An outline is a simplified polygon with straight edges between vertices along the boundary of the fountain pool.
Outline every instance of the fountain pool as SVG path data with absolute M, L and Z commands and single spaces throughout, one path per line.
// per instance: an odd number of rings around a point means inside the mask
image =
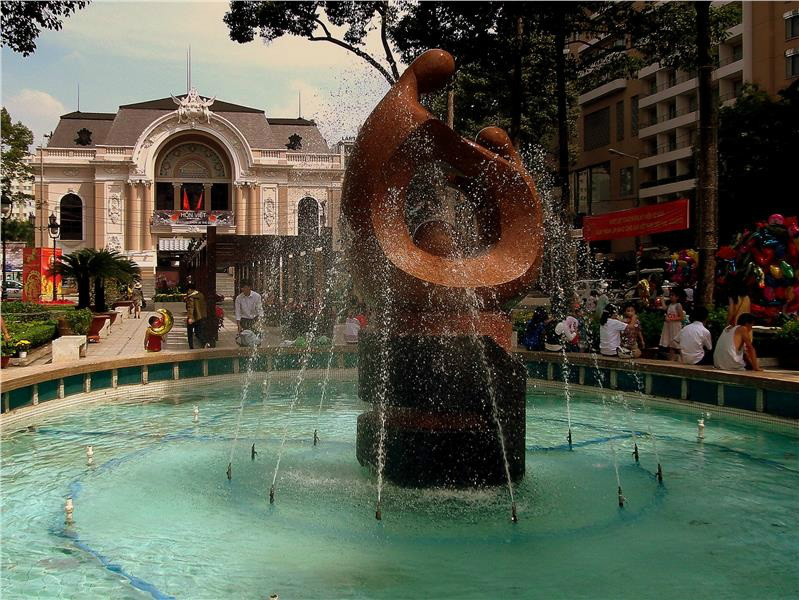
M 321 382 L 304 382 L 299 403 L 289 417 L 294 382 L 272 382 L 264 404 L 265 385 L 251 386 L 233 458 L 233 480 L 225 477 L 241 395 L 234 381 L 176 388 L 164 396 L 142 388 L 125 400 L 72 408 L 40 419 L 34 427 L 2 435 L 2 597 L 265 598 L 276 592 L 282 598 L 693 598 L 697 590 L 722 598 L 786 598 L 798 595 L 796 514 L 799 507 L 796 429 L 714 414 L 706 419 L 705 442 L 697 442 L 697 413 L 655 406 L 631 419 L 642 432 L 647 418 L 656 434 L 666 480 L 657 484 L 649 440 L 639 431 L 640 464 L 633 462 L 629 418 L 620 404 L 611 400 L 609 414 L 601 408 L 597 394 L 572 393 L 573 452 L 568 451 L 562 393 L 554 388 L 527 388 L 526 474 L 515 487 L 520 522 L 510 523 L 504 487 L 472 490 L 383 488 L 383 521 L 374 520 L 375 475 L 355 461 L 356 418 L 364 409 L 353 382 L 331 380 L 319 424 L 320 445 L 313 447 Z M 274 505 L 268 503 L 268 490 L 285 426 L 288 432 Z M 627 505 L 619 510 L 610 441 L 614 441 Z M 75 525 L 65 527 L 63 505 L 68 495 L 74 498 Z M 94 466 L 86 466 L 85 446 L 93 445 Z M 199 423 L 193 423 L 193 405 L 200 408 Z M 251 460 L 251 443 L 259 453 Z

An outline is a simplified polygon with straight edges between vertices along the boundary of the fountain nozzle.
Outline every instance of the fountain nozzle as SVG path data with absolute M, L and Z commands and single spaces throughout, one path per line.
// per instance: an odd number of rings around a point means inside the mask
M 618 503 L 620 508 L 623 508 L 626 499 L 623 495 L 622 488 L 620 485 L 618 488 Z
M 67 497 L 64 509 L 65 511 L 65 524 L 70 525 L 74 522 L 73 517 L 73 513 L 74 509 L 73 500 L 71 496 Z
M 634 443 L 634 449 L 632 454 L 637 464 L 639 461 L 639 452 L 638 448 L 637 443 Z
M 518 521 L 516 506 L 515 502 L 512 502 L 511 509 L 511 520 L 513 523 L 517 523 Z
M 704 419 L 702 418 L 698 420 L 698 428 L 697 437 L 698 441 L 703 441 L 704 439 L 705 426 Z
M 572 433 L 570 428 L 569 427 L 567 438 L 569 449 L 570 450 L 572 450 Z
M 269 500 L 270 504 L 274 504 L 274 497 L 275 489 L 273 484 L 270 489 L 269 496 Z
M 251 460 L 253 460 L 254 461 L 257 454 L 257 452 L 255 448 L 255 443 L 253 443 L 251 449 Z
M 319 430 L 315 429 L 313 435 L 313 444 L 315 447 L 318 443 L 319 442 L 318 431 Z
M 86 447 L 87 466 L 91 466 L 93 463 L 93 446 L 90 445 Z
M 658 463 L 657 468 L 657 478 L 659 483 L 663 483 L 663 475 L 662 468 L 660 463 Z
M 194 405 L 193 410 L 193 422 L 198 424 L 199 420 L 199 409 L 198 405 Z
M 381 521 L 382 519 L 381 503 L 378 501 L 376 508 L 375 516 L 376 520 Z
M 232 478 L 232 463 L 233 462 L 229 463 L 226 471 L 227 479 L 230 481 Z

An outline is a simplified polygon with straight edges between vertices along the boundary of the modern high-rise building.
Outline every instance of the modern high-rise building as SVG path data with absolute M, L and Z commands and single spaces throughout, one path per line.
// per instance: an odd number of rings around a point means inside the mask
M 579 157 L 571 173 L 573 201 L 578 215 L 593 215 L 685 197 L 693 198 L 696 184 L 693 150 L 697 135 L 698 110 L 696 73 L 665 68 L 656 63 L 641 69 L 634 79 L 614 79 L 580 95 L 578 129 Z M 722 104 L 734 103 L 746 83 L 754 83 L 774 96 L 799 78 L 799 2 L 744 2 L 740 3 L 741 21 L 728 30 L 728 36 L 718 49 L 718 65 L 712 75 Z M 607 249 L 619 252 L 633 250 L 633 239 L 615 241 Z

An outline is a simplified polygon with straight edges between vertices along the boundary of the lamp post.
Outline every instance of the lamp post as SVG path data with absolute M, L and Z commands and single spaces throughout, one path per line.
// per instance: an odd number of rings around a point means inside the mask
M 640 205 L 640 190 L 639 186 L 640 166 L 639 167 L 640 160 L 639 156 L 623 152 L 613 148 L 609 148 L 609 153 L 629 158 L 635 160 L 635 167 L 633 184 L 635 188 L 635 206 L 637 209 Z M 636 287 L 640 279 L 640 257 L 639 253 L 640 243 L 640 236 L 635 236 L 635 255 Z
M 53 241 L 53 245 L 52 266 L 54 267 L 56 263 L 56 244 L 60 231 L 60 226 L 54 213 L 50 214 L 49 219 L 48 232 Z M 55 273 L 53 273 L 53 289 L 52 298 L 53 302 L 57 302 L 57 287 L 56 285 L 57 277 Z
M 6 232 L 2 232 L 2 297 L 5 298 L 6 294 L 6 263 L 7 259 L 6 246 Z M 2 220 L 5 224 L 6 219 L 11 215 L 12 203 L 9 197 L 5 193 L 2 196 Z

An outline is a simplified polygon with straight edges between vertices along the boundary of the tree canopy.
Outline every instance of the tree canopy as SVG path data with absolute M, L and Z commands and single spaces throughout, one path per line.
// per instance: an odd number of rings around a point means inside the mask
M 386 1 L 342 2 L 336 1 L 313 0 L 309 1 L 233 1 L 223 20 L 229 29 L 231 40 L 241 43 L 250 42 L 258 35 L 267 42 L 286 35 L 302 37 L 311 41 L 332 43 L 360 57 L 374 68 L 392 85 L 399 77 L 399 71 L 389 43 L 389 29 L 396 10 Z M 369 32 L 378 29 L 382 44 L 383 56 L 372 56 L 366 49 L 366 39 Z M 332 27 L 344 29 L 342 33 L 335 32 Z
M 2 45 L 8 47 L 12 50 L 25 56 L 32 54 L 36 49 L 36 43 L 42 29 L 55 30 L 61 30 L 63 19 L 84 8 L 88 5 L 89 1 L 36 1 L 7 1 L 0 3 L 0 9 L 2 17 Z
M 22 182 L 33 178 L 31 165 L 25 162 L 29 147 L 33 142 L 33 132 L 21 122 L 14 122 L 4 106 L 0 112 L 0 155 L 2 163 L 2 178 L 0 178 L 3 196 L 9 197 L 12 202 L 21 202 L 33 197 L 18 191 L 12 194 L 11 189 L 12 179 Z
M 794 217 L 798 211 L 795 189 L 796 141 L 799 137 L 799 82 L 795 82 L 775 98 L 753 85 L 747 85 L 734 104 L 721 109 L 719 115 L 718 145 L 719 151 L 719 191 L 720 203 L 724 208 L 720 213 L 721 240 L 729 241 L 730 237 L 752 223 L 765 220 L 772 212 Z

